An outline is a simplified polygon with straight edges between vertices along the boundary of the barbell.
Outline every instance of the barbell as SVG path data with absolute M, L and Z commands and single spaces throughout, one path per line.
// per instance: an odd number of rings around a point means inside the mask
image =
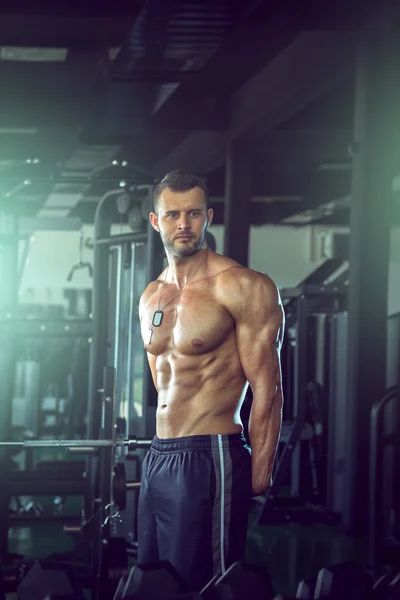
M 151 444 L 152 439 L 142 438 L 131 438 L 133 439 L 115 440 L 108 439 L 66 440 L 34 440 L 12 441 L 0 441 L 0 447 L 21 448 L 31 449 L 34 448 L 62 448 L 86 451 L 90 451 L 92 449 L 120 447 L 128 447 L 128 449 L 141 448 L 148 448 Z

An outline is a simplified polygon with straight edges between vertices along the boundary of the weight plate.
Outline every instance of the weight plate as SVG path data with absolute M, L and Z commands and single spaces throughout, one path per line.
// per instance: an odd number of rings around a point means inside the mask
M 131 200 L 130 196 L 126 193 L 122 193 L 121 195 L 117 197 L 116 202 L 117 210 L 119 214 L 124 214 L 128 212 L 130 206 Z
M 138 232 L 141 230 L 143 221 L 142 216 L 141 209 L 137 206 L 133 206 L 130 210 L 128 214 L 128 223 L 133 232 Z

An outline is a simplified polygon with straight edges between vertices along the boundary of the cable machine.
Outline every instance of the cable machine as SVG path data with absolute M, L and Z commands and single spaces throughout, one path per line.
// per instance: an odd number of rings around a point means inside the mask
M 134 232 L 112 235 L 113 205 L 121 196 L 121 189 L 107 192 L 98 205 L 95 218 L 94 243 L 93 306 L 93 335 L 89 377 L 88 424 L 88 437 L 97 436 L 101 421 L 99 394 L 102 387 L 102 371 L 105 366 L 112 366 L 116 372 L 116 390 L 115 409 L 117 438 L 143 437 L 152 438 L 155 432 L 155 415 L 157 403 L 156 391 L 153 384 L 141 338 L 138 311 L 140 297 L 149 281 L 157 277 L 163 268 L 163 247 L 159 237 L 145 218 L 146 214 L 142 209 L 142 217 L 135 220 Z M 124 538 L 134 553 L 137 545 L 136 534 L 137 494 L 135 500 L 127 502 L 125 509 L 121 512 L 122 522 L 115 521 L 112 525 L 111 534 L 114 538 Z M 116 450 L 116 460 L 123 463 L 128 479 L 140 479 L 142 451 L 128 453 L 123 447 Z M 119 203 L 120 214 L 128 213 L 129 203 Z M 89 470 L 94 476 L 97 469 L 89 467 L 92 459 L 88 456 Z M 148 198 L 153 192 L 149 188 Z M 96 482 L 92 481 L 94 491 Z

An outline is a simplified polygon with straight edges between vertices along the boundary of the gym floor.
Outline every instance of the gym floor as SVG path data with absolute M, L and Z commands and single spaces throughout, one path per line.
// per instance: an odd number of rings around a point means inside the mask
M 329 564 L 354 559 L 366 564 L 365 547 L 339 532 L 336 527 L 317 524 L 310 526 L 292 524 L 280 526 L 258 526 L 257 521 L 259 507 L 255 505 L 252 511 L 248 531 L 247 560 L 267 566 L 276 591 L 282 594 L 294 596 L 299 580 L 316 575 L 319 569 Z M 54 552 L 63 552 L 72 549 L 73 545 L 72 539 L 62 533 L 62 524 L 58 522 L 29 524 L 29 526 L 12 526 L 9 531 L 9 551 L 28 556 L 45 557 Z

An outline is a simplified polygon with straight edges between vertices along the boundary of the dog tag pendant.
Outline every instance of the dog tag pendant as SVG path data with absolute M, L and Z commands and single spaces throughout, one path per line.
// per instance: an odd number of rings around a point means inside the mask
M 158 327 L 161 325 L 163 318 L 163 312 L 159 310 L 155 312 L 153 316 L 152 324 L 154 327 Z
M 153 331 L 153 329 L 151 325 L 149 328 L 149 336 L 148 340 L 147 345 L 150 345 L 151 343 Z

